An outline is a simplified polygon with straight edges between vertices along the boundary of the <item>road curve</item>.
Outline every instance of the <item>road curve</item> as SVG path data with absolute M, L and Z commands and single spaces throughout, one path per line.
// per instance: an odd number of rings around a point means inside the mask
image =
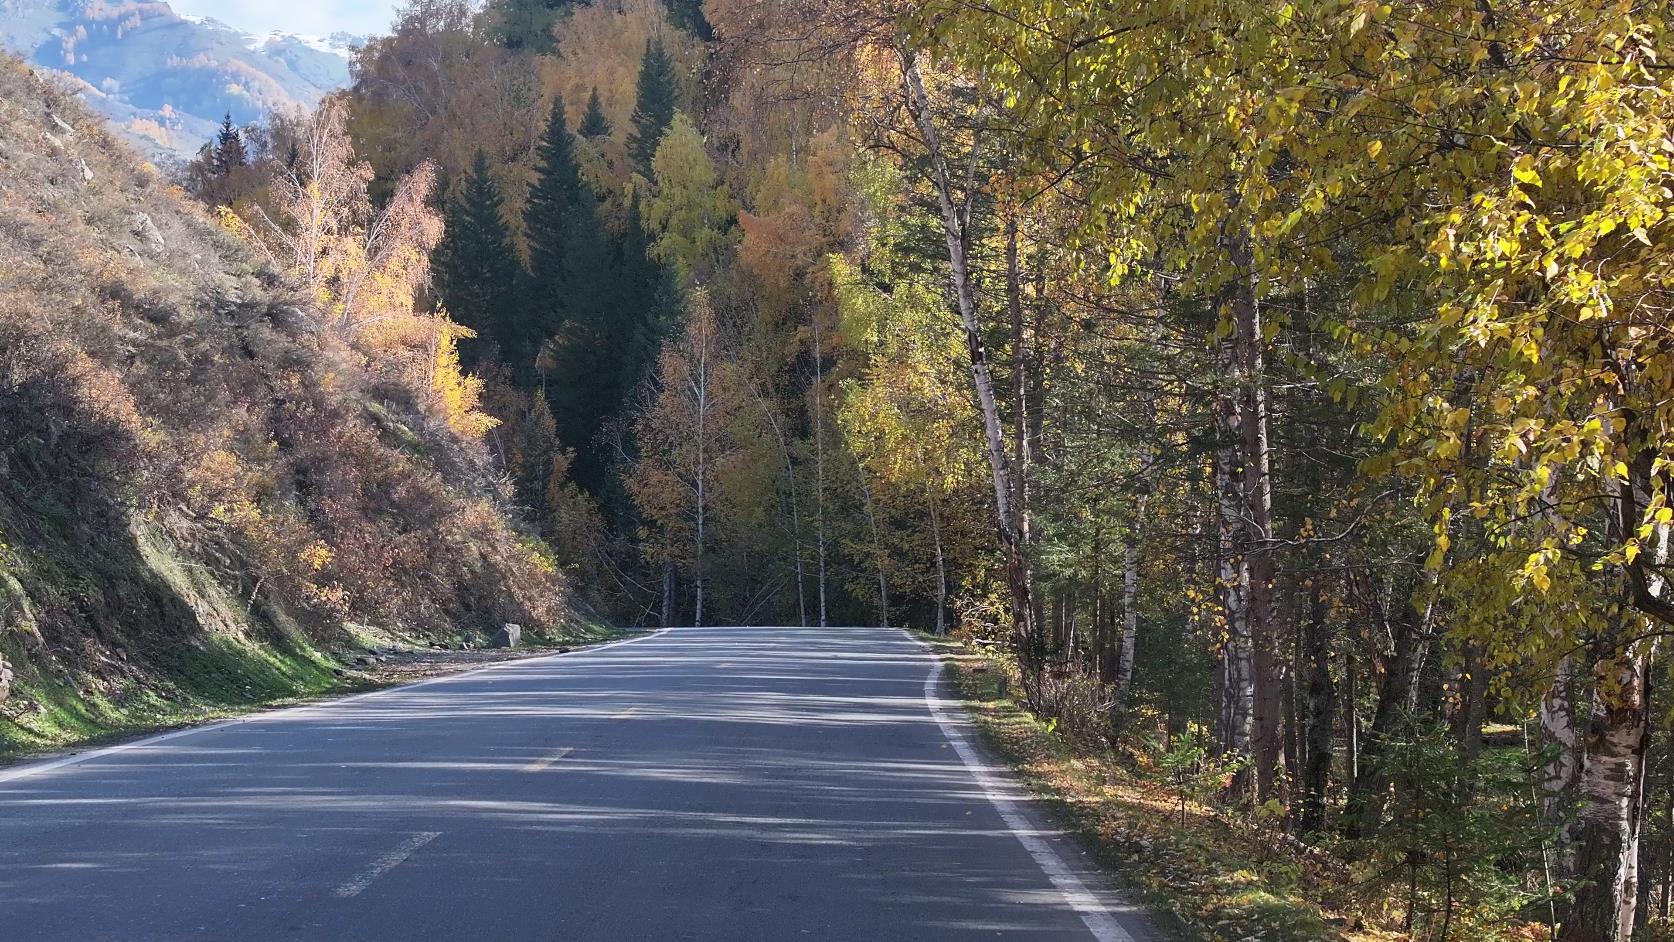
M 924 646 L 896 629 L 681 629 L 573 655 L 524 660 L 421 684 L 155 738 L 70 759 L 0 770 L 0 939 L 34 942 L 369 940 L 488 942 L 492 940 L 913 940 L 988 939 L 1149 941 L 1156 933 L 1080 863 L 1073 842 L 1044 832 L 1007 777 L 986 768 L 957 710 L 939 701 L 940 668 Z

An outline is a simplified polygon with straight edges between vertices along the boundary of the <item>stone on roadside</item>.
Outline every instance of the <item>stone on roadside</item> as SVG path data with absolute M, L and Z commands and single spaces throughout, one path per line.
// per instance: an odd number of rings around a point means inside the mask
M 495 634 L 493 640 L 493 646 L 497 648 L 506 648 L 515 647 L 520 644 L 522 627 L 516 624 L 506 623 Z

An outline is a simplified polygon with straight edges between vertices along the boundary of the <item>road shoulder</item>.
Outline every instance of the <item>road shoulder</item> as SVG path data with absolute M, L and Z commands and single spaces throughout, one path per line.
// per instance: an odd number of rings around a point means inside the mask
M 958 641 L 921 635 L 946 665 L 946 696 L 956 699 L 977 735 L 971 737 L 995 765 L 1009 770 L 1033 798 L 1027 804 L 1085 856 L 1066 855 L 1100 872 L 1120 897 L 1138 901 L 1149 914 L 1153 938 L 1192 940 L 1284 939 L 1288 942 L 1332 942 L 1369 937 L 1345 932 L 1348 921 L 1307 896 L 1311 862 L 1296 859 L 1249 829 L 1208 816 L 1195 806 L 1185 829 L 1175 820 L 1176 797 L 1160 778 L 1142 774 L 1108 750 L 1076 744 L 1027 712 L 1007 694 L 1016 684 L 1004 659 Z

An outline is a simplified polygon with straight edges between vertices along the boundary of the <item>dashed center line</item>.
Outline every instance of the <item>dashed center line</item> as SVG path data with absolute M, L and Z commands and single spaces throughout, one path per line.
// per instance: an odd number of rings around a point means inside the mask
M 549 755 L 524 765 L 521 771 L 529 773 L 539 772 L 549 767 L 568 756 L 574 751 L 574 747 L 564 747 Z
M 639 712 L 642 708 L 639 706 L 633 706 L 612 716 L 611 719 L 625 719 Z
M 413 853 L 439 836 L 441 832 L 420 832 L 411 837 L 397 848 L 379 857 L 370 868 L 335 889 L 334 894 L 340 898 L 350 898 L 356 896 L 366 889 L 376 879 L 407 860 Z

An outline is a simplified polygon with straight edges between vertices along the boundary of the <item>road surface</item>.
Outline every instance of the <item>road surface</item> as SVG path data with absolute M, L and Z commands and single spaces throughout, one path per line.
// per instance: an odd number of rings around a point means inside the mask
M 1009 939 L 1123 942 L 1155 938 L 1142 916 L 1124 908 L 1067 839 L 1044 833 L 1009 781 L 986 768 L 957 709 L 940 701 L 940 667 L 918 641 L 895 629 L 681 629 L 566 656 L 524 660 L 402 688 L 171 734 L 62 760 L 0 770 L 0 939 L 39 942 L 338 940 L 473 942 L 524 940 L 904 940 Z

